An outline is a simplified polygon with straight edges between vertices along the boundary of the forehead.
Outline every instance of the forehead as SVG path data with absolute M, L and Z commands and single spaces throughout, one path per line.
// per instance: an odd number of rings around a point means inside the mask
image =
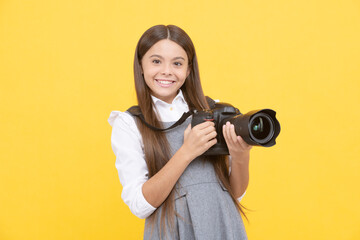
M 155 55 L 159 55 L 165 58 L 169 57 L 170 58 L 178 57 L 182 57 L 187 60 L 187 55 L 185 51 L 180 45 L 175 42 L 168 39 L 163 39 L 154 44 L 146 53 L 143 57 L 149 57 L 155 54 Z

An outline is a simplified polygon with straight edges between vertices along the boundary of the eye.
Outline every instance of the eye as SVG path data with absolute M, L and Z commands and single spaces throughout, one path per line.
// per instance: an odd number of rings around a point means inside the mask
M 181 66 L 184 65 L 180 62 L 175 62 L 174 65 L 179 66 Z
M 155 58 L 152 62 L 156 64 L 159 64 L 160 62 L 160 60 L 156 59 Z

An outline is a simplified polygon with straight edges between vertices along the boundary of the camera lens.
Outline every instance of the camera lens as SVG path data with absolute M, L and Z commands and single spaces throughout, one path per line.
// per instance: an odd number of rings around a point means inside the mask
M 269 141 L 273 136 L 274 132 L 274 124 L 272 119 L 266 114 L 262 113 L 258 113 L 253 116 L 249 123 L 250 125 L 250 136 L 256 141 L 260 143 L 265 143 Z
M 258 118 L 259 122 L 257 123 L 254 122 L 252 128 L 253 131 L 256 132 L 263 132 L 263 127 L 264 129 L 263 123 L 263 119 L 260 117 Z

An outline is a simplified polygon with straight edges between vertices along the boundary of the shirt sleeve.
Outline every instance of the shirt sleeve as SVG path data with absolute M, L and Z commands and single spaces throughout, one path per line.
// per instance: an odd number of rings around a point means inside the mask
M 125 112 L 113 111 L 110 115 L 108 121 L 112 127 L 111 144 L 113 151 L 116 157 L 116 161 L 115 165 L 118 172 L 118 175 L 123 188 L 121 196 L 124 201 L 129 207 L 132 213 L 138 217 L 143 219 L 151 215 L 156 209 L 146 201 L 142 192 L 142 186 L 148 179 L 148 169 L 145 160 L 143 149 L 143 145 L 141 136 L 137 128 L 135 121 L 131 115 Z

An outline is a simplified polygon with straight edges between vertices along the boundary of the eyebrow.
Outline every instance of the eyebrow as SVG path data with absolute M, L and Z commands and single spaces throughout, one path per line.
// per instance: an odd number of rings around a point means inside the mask
M 164 59 L 162 56 L 154 54 L 155 55 L 151 55 L 150 58 L 154 57 L 158 57 L 159 58 Z M 185 59 L 183 57 L 179 56 L 172 59 L 173 60 L 181 59 L 185 61 Z

